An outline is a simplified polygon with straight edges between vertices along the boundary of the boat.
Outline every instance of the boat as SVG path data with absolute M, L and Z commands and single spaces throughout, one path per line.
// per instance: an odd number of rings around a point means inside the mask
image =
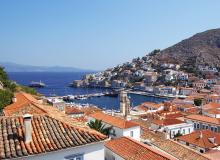
M 42 88 L 46 86 L 45 83 L 44 83 L 40 81 L 41 82 L 32 81 L 29 86 L 30 87 Z

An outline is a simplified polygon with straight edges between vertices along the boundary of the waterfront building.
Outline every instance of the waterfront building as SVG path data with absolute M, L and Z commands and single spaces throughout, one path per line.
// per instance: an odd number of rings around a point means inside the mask
M 127 137 L 121 137 L 107 142 L 105 145 L 105 160 L 126 160 L 130 159 L 139 160 L 177 160 L 177 159 L 166 153 L 156 149 L 156 148 L 149 146 L 139 142 Z
M 52 106 L 57 108 L 61 111 L 64 111 L 65 106 L 65 102 L 61 99 L 55 98 L 50 98 L 46 100 L 48 101 L 47 102 L 52 105 Z
M 81 80 L 74 80 L 72 84 L 73 87 L 79 87 L 83 86 L 83 81 Z
M 114 134 L 110 135 L 113 138 L 118 138 L 124 136 L 126 136 L 134 139 L 138 141 L 140 141 L 140 126 L 137 124 L 131 121 L 126 120 L 121 118 L 109 115 L 106 114 L 102 112 L 95 112 L 95 113 L 88 115 L 88 122 L 93 121 L 96 119 L 98 120 L 102 120 L 103 123 L 107 126 L 113 126 Z
M 145 77 L 144 82 L 147 86 L 152 86 L 154 82 L 158 81 L 157 80 L 157 76 L 158 78 L 157 72 L 145 72 L 144 77 Z
M 179 94 L 182 95 L 188 96 L 193 94 L 197 92 L 196 91 L 194 88 L 190 88 L 183 87 L 179 88 Z

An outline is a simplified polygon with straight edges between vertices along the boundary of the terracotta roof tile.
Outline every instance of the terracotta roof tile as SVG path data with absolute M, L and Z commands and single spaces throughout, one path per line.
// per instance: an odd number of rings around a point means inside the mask
M 220 134 L 218 133 L 213 132 L 209 130 L 199 130 L 195 131 L 189 134 L 179 137 L 178 136 L 178 140 L 179 140 L 190 143 L 191 144 L 204 148 L 212 148 L 220 145 Z M 214 143 L 211 142 L 209 138 L 215 138 Z
M 84 112 L 80 109 L 76 107 L 74 107 L 66 106 L 65 109 L 65 114 L 84 114 Z
M 208 123 L 215 124 L 219 125 L 220 123 L 220 119 L 218 118 L 214 118 L 206 116 L 194 114 L 193 115 L 189 115 L 185 117 L 187 119 L 199 121 Z
M 4 115 L 6 116 L 19 115 L 17 114 L 23 115 L 24 113 L 37 114 L 44 114 L 46 113 L 43 109 L 38 107 L 39 103 L 40 105 L 39 101 L 32 96 L 28 94 L 21 92 L 15 94 L 16 100 L 16 102 L 12 103 L 12 104 L 5 107 L 3 113 L 4 111 Z
M 67 148 L 79 146 L 91 143 L 99 142 L 105 140 L 107 137 L 99 133 L 94 132 L 91 130 L 79 129 L 81 128 L 71 126 L 65 123 L 50 117 L 46 115 L 42 116 L 32 116 L 32 128 L 33 126 L 32 141 L 29 143 L 25 143 L 24 138 L 25 129 L 24 128 L 23 117 L 0 117 L 0 159 L 8 159 L 21 157 L 49 152 Z
M 96 119 L 101 120 L 104 122 L 116 127 L 120 128 L 125 129 L 137 126 L 139 126 L 139 125 L 131 121 L 128 121 L 118 117 L 114 117 L 103 113 L 104 112 L 97 112 L 95 113 L 94 113 L 90 115 L 89 116 Z
M 177 119 L 165 119 L 163 120 L 153 120 L 152 123 L 163 126 L 173 125 L 178 124 L 184 123 L 185 122 Z
M 147 130 L 144 130 L 142 135 L 142 139 L 144 139 L 150 141 L 151 141 L 152 144 L 166 152 L 175 157 L 179 159 L 180 160 L 208 160 L 210 159 L 201 154 L 191 149 L 186 147 L 185 145 L 181 145 L 181 144 L 174 141 L 161 138 L 159 135 L 154 133 Z
M 123 137 L 116 139 L 106 142 L 105 146 L 110 150 L 112 151 L 124 159 L 129 160 L 164 160 L 175 159 L 170 156 L 165 154 L 164 153 L 150 147 L 141 143 L 131 139 L 131 138 L 126 137 Z

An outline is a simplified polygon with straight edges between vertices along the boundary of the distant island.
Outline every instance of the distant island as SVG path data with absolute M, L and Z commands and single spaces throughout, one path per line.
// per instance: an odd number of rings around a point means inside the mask
M 0 62 L 0 66 L 4 67 L 5 69 L 5 71 L 10 72 L 97 72 L 93 70 L 91 70 L 83 69 L 71 67 L 55 66 L 38 66 L 26 65 L 18 64 L 10 62 Z

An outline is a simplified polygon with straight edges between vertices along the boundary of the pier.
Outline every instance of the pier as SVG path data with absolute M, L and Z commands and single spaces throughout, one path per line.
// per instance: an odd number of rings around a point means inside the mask
M 67 101 L 76 100 L 81 100 L 90 98 L 95 97 L 108 96 L 113 97 L 117 97 L 118 95 L 118 93 L 116 92 L 104 92 L 100 93 L 93 93 L 89 94 L 77 95 L 72 95 L 62 96 L 58 97 L 60 96 L 52 97 L 55 98 L 62 99 Z

